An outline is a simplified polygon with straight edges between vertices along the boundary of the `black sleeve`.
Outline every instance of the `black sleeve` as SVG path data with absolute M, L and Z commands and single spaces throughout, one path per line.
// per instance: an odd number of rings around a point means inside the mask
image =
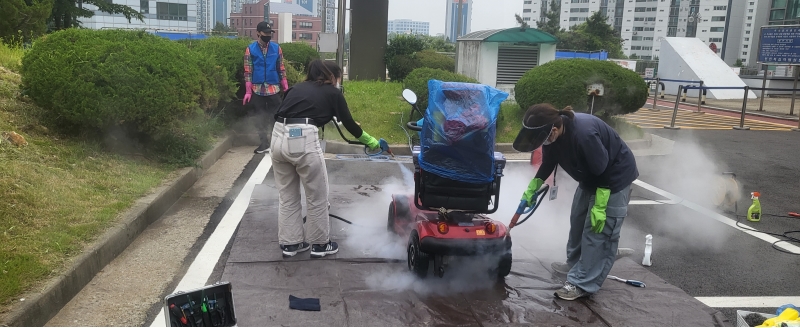
M 542 164 L 536 173 L 535 178 L 539 178 L 543 180 L 547 180 L 550 176 L 554 170 L 557 165 L 557 158 L 554 153 L 554 150 L 550 149 L 545 149 L 543 146 L 542 160 Z
M 349 132 L 355 137 L 357 138 L 361 137 L 363 131 L 360 126 L 356 123 L 352 117 L 348 107 L 347 103 L 343 94 L 337 90 L 334 102 L 334 114 L 347 130 Z

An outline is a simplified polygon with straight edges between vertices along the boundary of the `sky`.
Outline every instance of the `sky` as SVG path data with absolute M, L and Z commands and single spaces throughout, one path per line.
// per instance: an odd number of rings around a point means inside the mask
M 389 7 L 388 20 L 409 19 L 417 21 L 425 21 L 430 23 L 430 35 L 445 34 L 446 0 L 389 0 Z M 473 6 L 471 32 L 483 30 L 516 27 L 516 22 L 514 15 L 522 13 L 523 0 L 473 0 Z M 284 2 L 281 0 L 270 0 L 277 2 Z
M 523 4 L 523 0 L 473 0 L 472 23 L 471 32 L 492 29 L 516 27 L 515 14 L 521 14 Z M 389 0 L 389 20 L 398 19 L 409 19 L 417 21 L 425 21 L 430 22 L 430 34 L 434 35 L 445 32 L 446 0 Z

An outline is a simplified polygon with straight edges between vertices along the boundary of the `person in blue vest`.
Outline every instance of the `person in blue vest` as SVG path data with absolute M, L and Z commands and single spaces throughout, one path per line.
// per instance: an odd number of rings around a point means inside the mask
M 244 62 L 244 76 L 246 87 L 246 93 L 243 100 L 244 106 L 252 99 L 256 118 L 255 124 L 260 138 L 260 146 L 253 152 L 259 154 L 269 152 L 273 126 L 275 121 L 274 116 L 282 101 L 282 95 L 288 88 L 282 51 L 277 43 L 271 41 L 274 31 L 268 22 L 262 21 L 256 26 L 258 39 L 245 49 Z

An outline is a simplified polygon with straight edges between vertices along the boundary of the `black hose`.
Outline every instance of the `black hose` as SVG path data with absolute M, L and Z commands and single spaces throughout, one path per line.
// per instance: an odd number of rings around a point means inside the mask
M 332 217 L 348 224 L 352 225 L 354 224 L 350 221 L 336 215 L 332 214 L 329 213 L 329 217 Z M 304 216 L 303 219 L 303 223 L 306 223 L 307 217 Z
M 337 219 L 348 224 L 353 224 L 352 222 L 345 219 L 336 215 L 330 214 L 329 215 L 329 216 Z
M 549 190 L 549 186 L 545 186 L 544 190 L 541 192 L 538 198 L 536 203 L 532 209 L 529 214 L 520 221 L 516 223 L 515 227 L 520 225 L 530 218 L 539 206 L 543 200 Z
M 779 238 L 779 239 L 771 244 L 772 248 L 783 253 L 794 255 L 800 255 L 800 253 L 796 253 L 782 249 L 776 244 L 780 243 L 787 243 L 791 245 L 795 245 L 792 243 L 800 244 L 800 237 L 794 237 L 789 235 L 800 234 L 800 230 L 789 230 L 782 233 L 773 233 L 747 227 L 741 224 L 741 219 L 747 216 L 737 214 L 738 209 L 738 205 L 737 203 L 736 208 L 733 212 L 729 211 L 724 212 L 735 217 L 736 221 L 736 226 L 741 229 L 765 234 Z M 798 219 L 797 217 L 784 215 L 762 213 L 761 217 L 793 218 Z M 633 196 L 639 198 L 664 203 L 659 201 L 641 196 Z M 663 203 L 670 205 L 677 205 L 675 204 Z

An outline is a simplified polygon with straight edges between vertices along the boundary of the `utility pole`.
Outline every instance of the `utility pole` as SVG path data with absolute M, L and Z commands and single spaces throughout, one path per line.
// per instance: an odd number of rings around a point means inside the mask
M 461 27 L 463 11 L 463 1 L 465 0 L 457 0 L 458 2 L 458 13 L 457 17 L 458 17 L 456 33 L 456 40 L 460 35 L 461 31 Z
M 458 2 L 458 13 L 455 40 L 453 40 L 456 44 L 455 50 L 456 48 L 455 59 L 455 65 L 456 73 L 458 73 L 458 65 L 459 49 L 459 45 L 457 40 L 461 33 L 462 14 L 463 8 L 463 1 L 466 1 L 464 0 L 457 0 Z
M 326 33 L 328 32 L 327 27 L 327 11 L 328 7 L 327 4 L 327 0 L 319 0 L 322 4 L 322 8 L 321 19 L 323 25 L 322 28 L 322 33 Z
M 345 32 L 346 0 L 339 0 L 338 21 L 338 43 L 339 45 L 337 49 L 337 63 L 340 67 L 340 68 L 344 69 L 344 58 L 345 36 Z

